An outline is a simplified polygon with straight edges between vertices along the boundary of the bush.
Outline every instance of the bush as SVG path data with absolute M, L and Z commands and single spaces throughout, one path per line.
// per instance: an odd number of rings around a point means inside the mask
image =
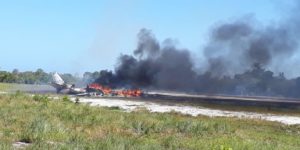
M 44 95 L 34 95 L 33 98 L 34 101 L 40 101 L 47 102 L 49 100 L 48 96 Z
M 71 102 L 71 101 L 70 99 L 67 95 L 63 97 L 62 100 L 65 102 Z

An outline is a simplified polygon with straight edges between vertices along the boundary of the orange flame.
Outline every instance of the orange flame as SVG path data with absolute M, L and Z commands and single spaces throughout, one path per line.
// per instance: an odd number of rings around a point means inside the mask
M 88 85 L 88 87 L 93 89 L 100 90 L 104 93 L 103 94 L 107 95 L 111 93 L 112 92 L 111 88 L 103 86 L 99 84 L 93 83 L 95 84 L 92 84 Z
M 142 94 L 143 93 L 142 90 L 138 89 L 128 90 L 130 89 L 122 90 L 112 90 L 111 88 L 103 86 L 99 84 L 94 83 L 89 85 L 88 86 L 88 87 L 93 89 L 100 90 L 104 93 L 102 94 L 109 95 L 114 95 L 128 97 L 140 97 Z
M 140 89 L 136 89 L 132 90 L 126 89 L 128 90 L 120 90 L 114 91 L 116 95 L 120 96 L 129 97 L 140 97 L 142 95 L 142 91 Z

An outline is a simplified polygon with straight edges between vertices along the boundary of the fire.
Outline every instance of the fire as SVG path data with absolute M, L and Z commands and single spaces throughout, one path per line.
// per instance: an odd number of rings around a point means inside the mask
M 88 88 L 91 89 L 95 90 L 102 91 L 104 95 L 112 95 L 128 97 L 140 97 L 142 94 L 143 93 L 142 90 L 138 89 L 133 89 L 117 90 L 112 90 L 111 88 L 103 86 L 99 84 L 95 83 L 88 85 Z
M 103 86 L 99 84 L 94 83 L 89 85 L 88 84 L 88 88 L 97 90 L 102 91 L 104 95 L 108 95 L 112 93 L 112 89 L 108 87 Z
M 129 97 L 140 97 L 142 95 L 142 91 L 139 89 L 132 90 L 126 89 L 128 90 L 119 90 L 115 91 L 116 95 L 120 96 Z

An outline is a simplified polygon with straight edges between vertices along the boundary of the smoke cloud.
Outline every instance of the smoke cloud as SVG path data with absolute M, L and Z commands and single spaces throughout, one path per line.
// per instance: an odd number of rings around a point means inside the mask
M 263 27 L 255 27 L 254 25 L 247 23 L 243 21 L 235 21 L 237 22 L 223 24 L 215 28 L 213 31 L 209 42 L 204 50 L 204 53 L 207 59 L 209 64 L 208 69 L 212 72 L 217 75 L 232 74 L 239 72 L 245 71 L 250 66 L 255 63 L 258 63 L 262 65 L 267 68 L 277 61 L 288 61 L 290 57 L 294 54 L 298 47 L 298 39 L 292 34 L 300 35 L 299 33 L 286 25 L 271 26 Z
M 95 82 L 116 87 L 136 87 L 141 88 L 183 91 L 213 93 L 240 94 L 253 95 L 274 95 L 300 97 L 295 90 L 300 84 L 300 78 L 292 79 L 287 80 L 283 72 L 276 76 L 273 72 L 263 69 L 278 68 L 277 63 L 289 64 L 290 58 L 294 56 L 298 51 L 300 32 L 299 28 L 300 22 L 298 15 L 300 11 L 299 3 L 297 3 L 297 7 L 290 16 L 283 21 L 266 26 L 259 25 L 255 20 L 246 17 L 232 22 L 228 22 L 215 26 L 211 32 L 209 40 L 202 52 L 203 52 L 207 66 L 203 67 L 206 70 L 197 70 L 194 63 L 198 60 L 192 60 L 190 50 L 177 48 L 172 39 L 167 39 L 161 43 L 157 40 L 151 30 L 145 29 L 141 29 L 137 36 L 138 40 L 137 44 L 137 48 L 133 51 L 133 55 L 121 55 L 118 60 L 117 66 L 114 72 L 110 71 L 101 71 L 100 76 Z M 288 91 L 283 89 L 291 89 Z
M 192 70 L 194 65 L 193 63 L 189 51 L 184 49 L 178 49 L 172 44 L 172 40 L 169 39 L 164 42 L 165 44 L 160 45 L 151 31 L 146 29 L 142 29 L 138 34 L 138 45 L 136 50 L 134 50 L 134 56 L 126 55 L 122 55 L 120 56 L 118 65 L 115 70 L 116 76 L 120 83 L 124 85 L 130 85 L 140 87 L 155 87 L 165 89 L 172 89 L 174 90 L 188 88 L 188 90 L 192 86 L 196 76 L 196 72 Z

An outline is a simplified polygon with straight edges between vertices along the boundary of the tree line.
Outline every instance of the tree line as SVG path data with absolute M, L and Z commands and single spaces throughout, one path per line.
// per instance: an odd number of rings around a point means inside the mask
M 52 74 L 54 73 L 48 73 L 41 69 L 37 69 L 36 71 L 27 71 L 21 72 L 17 69 L 15 69 L 11 72 L 7 71 L 0 71 L 0 82 L 6 83 L 10 83 L 29 84 L 47 84 L 51 82 L 52 80 Z M 63 79 L 68 83 L 75 83 L 79 81 L 80 79 L 80 78 L 68 73 L 63 73 L 65 74 L 60 74 Z

